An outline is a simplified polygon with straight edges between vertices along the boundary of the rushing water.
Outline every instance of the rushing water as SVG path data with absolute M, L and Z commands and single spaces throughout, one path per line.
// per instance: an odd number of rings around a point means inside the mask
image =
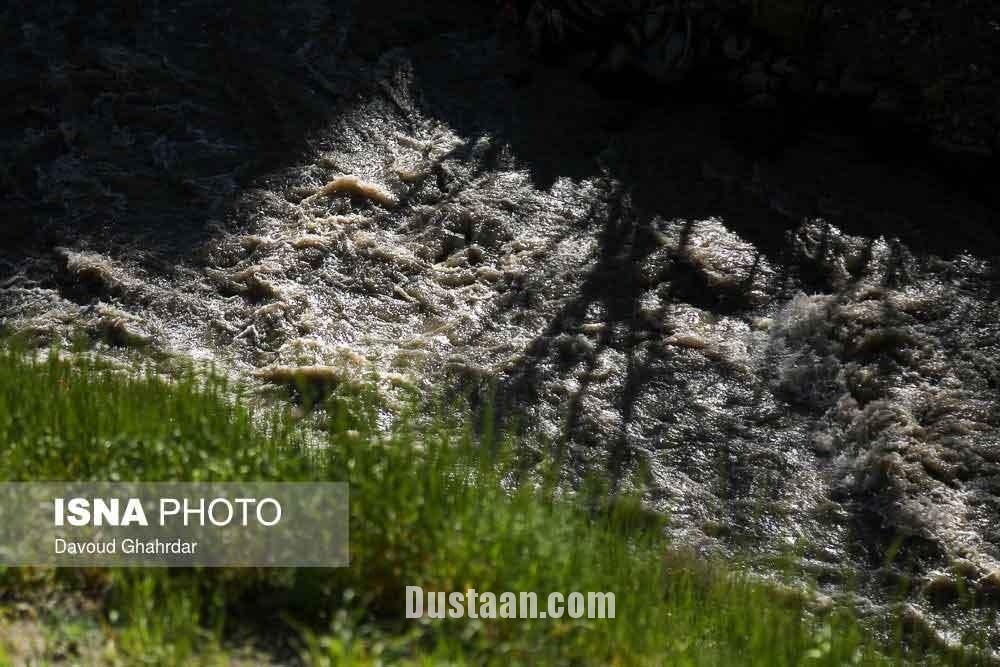
M 753 162 L 717 139 L 730 121 L 707 106 L 648 107 L 606 99 L 564 72 L 542 69 L 530 83 L 514 88 L 489 31 L 439 35 L 368 61 L 349 51 L 342 27 L 293 51 L 302 87 L 328 91 L 273 113 L 275 139 L 255 142 L 228 121 L 229 99 L 189 93 L 152 58 L 108 44 L 97 50 L 96 70 L 155 82 L 142 91 L 129 82 L 115 95 L 146 95 L 142 113 L 125 118 L 119 99 L 97 94 L 82 117 L 57 126 L 68 148 L 37 157 L 28 191 L 50 222 L 37 233 L 27 223 L 0 252 L 0 318 L 9 327 L 52 342 L 85 331 L 116 346 L 217 362 L 241 375 L 279 381 L 302 368 L 326 381 L 349 382 L 375 370 L 387 396 L 401 386 L 495 387 L 501 407 L 541 441 L 568 443 L 570 475 L 597 468 L 623 484 L 648 471 L 648 504 L 669 515 L 673 537 L 708 553 L 740 555 L 762 574 L 790 556 L 831 596 L 852 591 L 862 611 L 901 599 L 909 615 L 952 641 L 969 618 L 986 625 L 988 604 L 1000 596 L 1000 334 L 996 264 L 982 239 L 992 214 L 914 170 L 874 163 L 848 141 L 812 136 L 778 162 Z M 298 111 L 307 140 L 276 158 Z M 286 20 L 325 24 L 328 14 L 307 4 Z M 963 586 L 978 596 L 975 610 L 955 603 Z M 52 87 L 71 74 L 51 65 Z M 115 163 L 129 165 L 129 177 L 111 173 Z

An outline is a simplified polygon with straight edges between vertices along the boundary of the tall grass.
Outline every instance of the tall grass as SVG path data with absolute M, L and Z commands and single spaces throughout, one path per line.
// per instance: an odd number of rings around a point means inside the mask
M 144 373 L 122 375 L 83 358 L 36 357 L 0 349 L 0 480 L 301 480 L 349 481 L 351 492 L 351 565 L 336 569 L 7 569 L 0 572 L 0 599 L 9 603 L 72 594 L 96 602 L 94 623 L 129 663 L 165 664 L 224 663 L 233 643 L 255 643 L 281 659 L 320 664 L 528 664 L 815 665 L 878 664 L 899 661 L 900 654 L 883 646 L 878 653 L 846 612 L 809 613 L 801 596 L 781 596 L 726 569 L 672 550 L 634 497 L 610 500 L 599 481 L 576 495 L 557 494 L 555 478 L 520 460 L 515 444 L 473 431 L 462 417 L 416 420 L 414 411 L 404 411 L 388 431 L 377 429 L 378 400 L 362 389 L 324 399 L 329 424 L 324 446 L 309 445 L 303 431 L 276 408 L 255 416 L 223 380 L 189 374 L 169 383 Z M 409 584 L 436 591 L 536 591 L 542 601 L 548 592 L 609 591 L 616 594 L 615 620 L 405 620 L 404 591 Z

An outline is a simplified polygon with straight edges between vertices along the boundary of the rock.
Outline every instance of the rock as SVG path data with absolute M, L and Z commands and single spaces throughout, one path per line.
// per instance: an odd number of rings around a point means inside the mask
M 995 570 L 985 575 L 976 582 L 976 592 L 978 596 L 990 599 L 1000 599 L 1000 570 Z
M 100 315 L 94 325 L 94 333 L 111 346 L 126 348 L 141 348 L 150 344 L 151 338 L 140 330 L 127 314 L 116 309 L 104 306 L 99 306 L 98 311 Z
M 833 454 L 835 450 L 835 445 L 834 440 L 829 434 L 821 433 L 815 436 L 811 443 L 811 447 L 814 452 L 820 455 L 829 456 Z
M 56 248 L 56 252 L 65 258 L 67 272 L 74 276 L 81 282 L 91 283 L 95 285 L 104 286 L 110 285 L 114 280 L 113 269 L 110 260 L 99 254 L 90 252 L 77 252 L 62 248 Z
M 334 178 L 312 195 L 306 198 L 305 203 L 321 197 L 333 197 L 339 195 L 348 195 L 366 199 L 376 202 L 386 208 L 390 208 L 396 205 L 397 201 L 393 194 L 377 184 L 362 180 L 353 175 L 345 175 Z
M 978 574 L 978 568 L 969 559 L 959 558 L 952 562 L 949 569 L 955 576 L 967 580 L 973 580 Z
M 953 601 L 960 596 L 961 587 L 958 581 L 948 573 L 934 573 L 926 582 L 924 586 L 924 593 L 935 605 L 945 605 Z
M 340 385 L 355 386 L 355 382 L 349 369 L 337 366 L 319 365 L 311 366 L 273 366 L 256 371 L 252 374 L 257 378 L 268 383 L 283 386 L 312 401 L 321 399 L 329 395 Z

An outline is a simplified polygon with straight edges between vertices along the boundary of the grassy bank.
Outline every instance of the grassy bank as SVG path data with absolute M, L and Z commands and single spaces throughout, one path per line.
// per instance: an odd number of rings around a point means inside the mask
M 418 426 L 403 413 L 391 432 L 377 435 L 375 400 L 357 393 L 328 401 L 330 420 L 327 446 L 307 446 L 302 430 L 277 411 L 254 416 L 222 381 L 189 375 L 169 385 L 151 376 L 115 374 L 85 360 L 36 359 L 0 349 L 0 480 L 347 480 L 351 486 L 351 566 L 333 570 L 0 569 L 0 639 L 8 644 L 0 660 L 17 665 L 26 650 L 12 635 L 32 625 L 44 628 L 39 637 L 70 660 L 154 664 L 238 663 L 239 648 L 263 651 L 279 659 L 321 664 L 420 663 L 758 665 L 834 665 L 899 661 L 878 656 L 848 615 L 832 611 L 818 617 L 807 612 L 800 597 L 784 596 L 668 548 L 656 523 L 628 497 L 609 504 L 600 483 L 570 499 L 554 500 L 554 485 L 527 475 L 514 446 L 486 435 L 475 438 L 459 419 Z M 404 589 L 408 584 L 439 591 L 612 591 L 617 595 L 615 620 L 455 620 L 420 622 L 404 620 Z

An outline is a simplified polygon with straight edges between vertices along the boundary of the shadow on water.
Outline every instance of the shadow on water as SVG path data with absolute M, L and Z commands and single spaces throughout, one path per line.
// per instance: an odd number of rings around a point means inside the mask
M 643 384 L 657 378 L 653 367 L 677 352 L 668 346 L 647 343 L 665 338 L 638 314 L 640 296 L 652 286 L 639 278 L 637 268 L 656 247 L 652 239 L 656 219 L 688 221 L 716 218 L 758 249 L 742 285 L 748 291 L 763 260 L 779 268 L 781 284 L 793 283 L 815 293 L 833 290 L 823 266 L 833 228 L 869 240 L 849 272 L 856 278 L 872 270 L 872 251 L 878 237 L 888 238 L 891 251 L 884 281 L 893 288 L 904 269 L 899 256 L 904 245 L 916 253 L 950 257 L 964 253 L 989 259 L 1000 252 L 999 238 L 991 226 L 992 212 L 924 172 L 881 163 L 850 137 L 804 137 L 773 155 L 748 155 L 731 145 L 733 115 L 684 97 L 686 88 L 614 98 L 603 97 L 571 67 L 536 66 L 524 76 L 518 57 L 501 40 L 467 41 L 457 38 L 418 45 L 409 53 L 427 112 L 467 138 L 489 137 L 510 150 L 540 190 L 550 189 L 557 179 L 605 179 L 607 211 L 584 217 L 578 224 L 593 229 L 601 244 L 593 268 L 575 287 L 575 294 L 530 344 L 522 361 L 502 382 L 499 397 L 511 405 L 537 401 L 539 364 L 553 355 L 560 336 L 577 334 L 589 308 L 601 305 L 608 324 L 589 353 L 577 390 L 568 401 L 566 433 L 572 439 L 599 353 L 612 345 L 628 359 L 617 407 L 624 421 L 608 462 L 614 476 L 629 457 L 627 435 L 635 399 Z M 750 310 L 739 299 L 719 301 L 699 273 L 679 260 L 655 281 L 670 283 L 671 297 L 721 316 Z M 822 219 L 825 225 L 814 262 L 789 256 L 789 236 L 807 219 Z M 635 353 L 638 342 L 647 342 L 641 362 Z

